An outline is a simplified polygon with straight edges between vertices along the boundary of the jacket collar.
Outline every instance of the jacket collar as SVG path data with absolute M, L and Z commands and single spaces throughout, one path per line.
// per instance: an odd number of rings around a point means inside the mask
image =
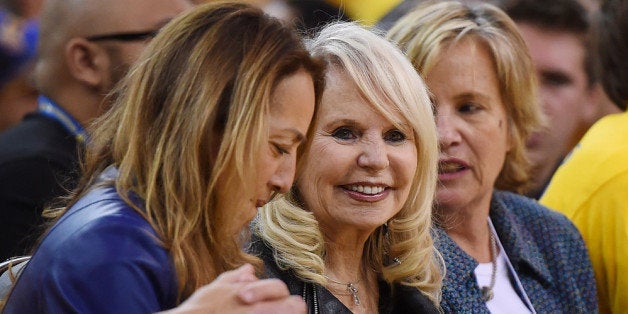
M 506 205 L 506 201 L 509 197 L 512 198 L 512 194 L 507 192 L 494 191 L 491 203 L 490 216 L 500 240 L 516 272 L 520 273 L 528 268 L 532 274 L 545 284 L 553 285 L 554 281 L 545 258 L 536 242 L 537 238 L 525 227 L 526 222 L 521 221 Z
M 545 259 L 535 241 L 535 237 L 526 229 L 516 215 L 509 210 L 504 200 L 508 196 L 508 192 L 495 191 L 492 198 L 490 212 L 490 217 L 506 253 L 518 275 L 524 272 L 529 273 L 544 284 L 553 285 L 553 279 Z M 446 233 L 443 229 L 437 228 L 435 232 L 435 242 L 446 263 L 446 279 L 449 283 L 458 285 L 466 281 L 478 265 L 478 262 L 459 247 Z

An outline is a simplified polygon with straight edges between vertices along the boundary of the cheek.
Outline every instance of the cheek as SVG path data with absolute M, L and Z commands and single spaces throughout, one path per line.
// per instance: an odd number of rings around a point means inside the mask
M 337 184 L 341 179 L 349 170 L 351 166 L 352 154 L 340 145 L 326 141 L 315 141 L 312 145 L 307 155 L 303 161 L 303 167 L 300 171 L 299 180 L 300 187 L 309 191 L 315 189 L 320 191 L 314 193 L 323 193 L 325 188 Z
M 409 190 L 411 184 L 417 169 L 418 165 L 417 152 L 413 149 L 409 149 L 405 151 L 397 154 L 393 154 L 389 157 L 390 159 L 390 164 L 393 168 L 396 176 L 395 180 L 397 184 L 403 184 L 405 191 Z
M 258 156 L 256 167 L 257 171 L 257 187 L 263 187 L 270 180 L 273 174 L 279 166 L 280 160 L 276 158 L 273 158 L 272 153 L 268 147 L 265 147 L 262 152 Z
M 506 155 L 511 148 L 511 142 L 506 126 L 505 128 L 506 123 L 504 120 L 499 127 L 494 128 L 494 130 L 485 137 L 478 139 L 481 143 L 482 158 L 486 167 L 495 168 L 497 172 L 501 171 Z

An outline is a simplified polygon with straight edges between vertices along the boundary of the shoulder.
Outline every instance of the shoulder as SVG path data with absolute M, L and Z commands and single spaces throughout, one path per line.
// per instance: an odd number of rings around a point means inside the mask
M 247 249 L 247 252 L 260 258 L 264 263 L 264 273 L 267 278 L 276 278 L 282 280 L 287 285 L 290 292 L 293 295 L 302 293 L 303 285 L 303 281 L 298 278 L 290 269 L 284 269 L 280 268 L 275 259 L 273 249 L 260 238 L 260 237 L 253 235 L 250 243 Z
M 68 310 L 68 306 L 80 312 L 89 312 L 95 309 L 102 308 L 136 311 L 156 311 L 174 305 L 177 290 L 174 269 L 168 253 L 162 246 L 156 233 L 143 217 L 120 199 L 114 188 L 99 188 L 89 193 L 70 209 L 52 228 L 36 250 L 31 260 L 17 283 L 9 301 L 15 297 L 16 302 L 27 300 L 34 296 L 33 301 L 41 302 L 38 311 Z
M 628 113 L 624 113 L 606 116 L 599 121 L 589 130 L 564 163 L 558 168 L 541 200 L 542 203 L 565 213 L 571 218 L 586 210 L 586 205 L 590 200 L 605 202 L 603 198 L 610 197 L 611 204 L 613 199 L 621 198 L 625 201 L 628 194 L 615 191 L 617 186 L 624 186 L 628 179 L 628 164 L 625 157 L 628 153 Z
M 149 239 L 154 243 L 158 236 L 148 222 L 133 208 L 120 197 L 114 187 L 107 186 L 93 189 L 75 203 L 56 223 L 51 229 L 44 242 L 50 242 L 61 248 L 65 243 L 84 242 L 92 237 L 98 237 L 115 239 L 123 237 L 134 236 L 130 239 Z
M 390 301 L 392 306 L 391 310 L 386 312 L 399 314 L 406 313 L 426 313 L 435 314 L 439 312 L 436 306 L 417 288 L 397 284 L 395 285 L 392 298 L 388 300 L 381 300 L 381 299 L 386 293 L 381 290 L 389 287 L 382 287 L 382 284 L 387 285 L 386 283 L 381 283 L 380 281 L 380 305 L 385 302 Z
M 18 160 L 39 158 L 41 159 L 63 163 L 69 158 L 71 162 L 77 159 L 77 143 L 73 136 L 64 129 L 56 122 L 48 118 L 37 113 L 30 113 L 22 122 L 0 134 L 0 165 L 9 162 Z
M 509 192 L 495 191 L 491 207 L 491 218 L 500 237 L 504 242 L 511 242 L 514 238 L 524 240 L 519 244 L 531 251 L 532 243 L 545 254 L 558 255 L 586 254 L 586 246 L 579 230 L 564 214 L 541 205 L 536 200 Z
M 495 192 L 491 210 L 491 218 L 504 249 L 536 308 L 546 311 L 561 309 L 569 313 L 576 309 L 595 309 L 595 282 L 591 264 L 585 244 L 578 230 L 564 215 L 549 209 L 526 197 L 507 192 Z
M 515 220 L 519 226 L 534 230 L 555 231 L 561 230 L 569 234 L 580 235 L 573 223 L 563 214 L 542 205 L 535 200 L 524 196 L 509 192 L 501 191 L 495 191 L 493 197 L 491 209 L 496 212 L 497 219 L 504 219 Z M 505 209 L 506 212 L 498 210 L 501 208 Z

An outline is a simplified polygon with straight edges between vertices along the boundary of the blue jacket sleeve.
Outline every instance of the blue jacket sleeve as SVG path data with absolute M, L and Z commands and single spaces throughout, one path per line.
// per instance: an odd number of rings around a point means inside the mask
M 171 308 L 176 305 L 177 285 L 173 267 L 168 253 L 160 244 L 151 227 L 138 214 L 130 215 L 126 213 L 113 210 L 101 217 L 85 219 L 78 213 L 68 219 L 60 221 L 50 232 L 35 253 L 29 264 L 22 274 L 8 300 L 4 313 L 150 313 Z

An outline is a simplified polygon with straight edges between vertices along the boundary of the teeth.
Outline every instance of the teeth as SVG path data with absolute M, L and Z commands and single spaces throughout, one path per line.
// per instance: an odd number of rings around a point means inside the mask
M 384 187 L 374 186 L 353 185 L 349 186 L 350 190 L 366 194 L 373 195 L 381 193 L 386 189 Z
M 439 172 L 442 173 L 449 173 L 458 171 L 462 169 L 463 167 L 460 165 L 456 163 L 443 163 L 439 165 Z

